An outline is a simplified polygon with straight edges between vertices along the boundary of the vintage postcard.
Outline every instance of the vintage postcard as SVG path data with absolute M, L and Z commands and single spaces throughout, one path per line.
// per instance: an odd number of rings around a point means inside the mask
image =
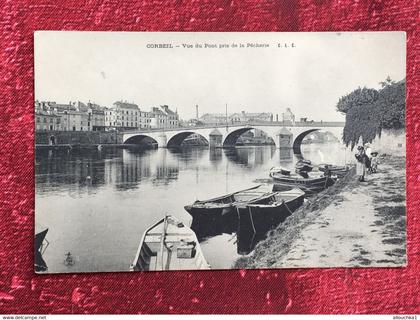
M 406 265 L 405 118 L 406 37 L 404 32 L 277 33 L 75 32 L 41 31 L 35 33 L 35 87 L 34 116 L 36 139 L 35 176 L 36 187 L 34 269 L 43 273 L 236 269 L 240 268 L 395 267 Z

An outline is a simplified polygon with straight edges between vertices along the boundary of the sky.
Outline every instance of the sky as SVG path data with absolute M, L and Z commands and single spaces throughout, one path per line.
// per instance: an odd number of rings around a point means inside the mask
M 406 70 L 405 33 L 399 32 L 290 33 L 222 33 L 106 32 L 39 31 L 35 33 L 35 100 L 62 103 L 73 101 L 94 102 L 104 106 L 109 106 L 120 100 L 137 103 L 142 110 L 149 111 L 151 107 L 165 104 L 178 111 L 182 119 L 194 118 L 198 104 L 200 116 L 206 113 L 225 113 L 226 104 L 229 112 L 270 112 L 280 117 L 288 106 L 297 117 L 306 117 L 311 120 L 342 121 L 345 117 L 336 111 L 335 107 L 340 97 L 360 87 L 380 88 L 379 82 L 390 76 L 395 82 L 404 79 Z M 148 48 L 156 44 L 171 44 L 173 48 Z M 203 48 L 197 48 L 195 44 L 201 44 Z M 205 44 L 217 46 L 205 48 Z M 269 45 L 256 47 L 252 44 Z M 187 49 L 182 45 L 193 45 Z

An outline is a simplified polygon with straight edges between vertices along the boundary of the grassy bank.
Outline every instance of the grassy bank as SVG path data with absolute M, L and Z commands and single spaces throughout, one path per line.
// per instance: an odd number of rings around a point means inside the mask
M 405 264 L 405 158 L 389 156 L 381 157 L 380 173 L 367 176 L 367 182 L 361 183 L 356 180 L 354 167 L 343 179 L 338 181 L 335 185 L 311 198 L 282 224 L 267 234 L 267 238 L 257 245 L 252 255 L 238 259 L 235 264 L 235 268 L 305 267 L 328 266 L 357 266 L 389 264 Z

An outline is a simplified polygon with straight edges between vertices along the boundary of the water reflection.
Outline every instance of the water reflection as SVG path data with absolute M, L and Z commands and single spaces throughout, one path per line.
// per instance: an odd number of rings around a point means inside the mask
M 279 149 L 278 155 L 279 153 L 279 159 L 280 165 L 286 166 L 286 167 L 293 163 L 293 153 L 292 149 L 288 149 L 282 148 L 283 149 Z
M 198 199 L 203 200 L 252 187 L 257 179 L 268 179 L 269 169 L 274 166 L 292 167 L 295 160 L 291 150 L 279 150 L 270 146 L 258 147 L 243 147 L 231 149 L 186 148 L 178 149 L 128 150 L 122 149 L 84 150 L 65 152 L 36 152 L 36 221 L 49 228 L 49 238 L 50 246 L 45 255 L 50 272 L 111 271 L 127 270 L 134 256 L 142 234 L 146 228 L 167 214 L 172 214 L 187 224 L 191 222 L 191 216 L 184 210 L 184 206 Z M 252 250 L 260 236 L 249 235 L 243 230 L 227 230 L 222 224 L 202 229 L 200 237 L 204 254 L 214 268 L 228 268 L 239 256 Z M 305 157 L 315 161 L 329 161 L 342 165 L 346 157 L 337 151 L 337 145 L 303 146 Z M 77 262 L 70 269 L 63 264 L 63 256 L 70 251 Z
M 222 157 L 223 151 L 221 148 L 213 148 L 209 150 L 209 161 L 215 164 L 219 163 L 222 161 Z
M 240 147 L 234 148 L 224 149 L 225 154 L 228 160 L 236 164 L 238 164 L 250 169 L 253 169 L 264 164 L 272 159 L 276 151 L 275 146 L 259 146 L 255 147 Z
M 62 152 L 42 151 L 36 153 L 35 163 L 36 173 L 36 184 L 51 187 L 53 188 L 58 185 L 77 185 L 81 187 L 88 185 L 98 187 L 106 183 L 104 174 L 105 164 L 102 154 L 95 151 L 88 151 L 85 153 L 86 157 L 80 158 L 77 153 L 69 152 Z

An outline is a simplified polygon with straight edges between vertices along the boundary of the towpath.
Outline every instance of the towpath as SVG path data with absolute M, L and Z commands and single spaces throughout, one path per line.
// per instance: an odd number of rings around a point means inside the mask
M 358 182 L 353 172 L 341 185 L 313 199 L 296 213 L 295 217 L 291 216 L 284 225 L 269 233 L 268 238 L 257 246 L 253 255 L 237 262 L 237 267 L 270 268 L 311 267 L 323 267 L 404 266 L 406 262 L 405 248 L 406 244 L 405 185 L 405 158 L 386 155 L 380 158 L 381 163 L 378 172 L 367 176 L 366 182 Z

